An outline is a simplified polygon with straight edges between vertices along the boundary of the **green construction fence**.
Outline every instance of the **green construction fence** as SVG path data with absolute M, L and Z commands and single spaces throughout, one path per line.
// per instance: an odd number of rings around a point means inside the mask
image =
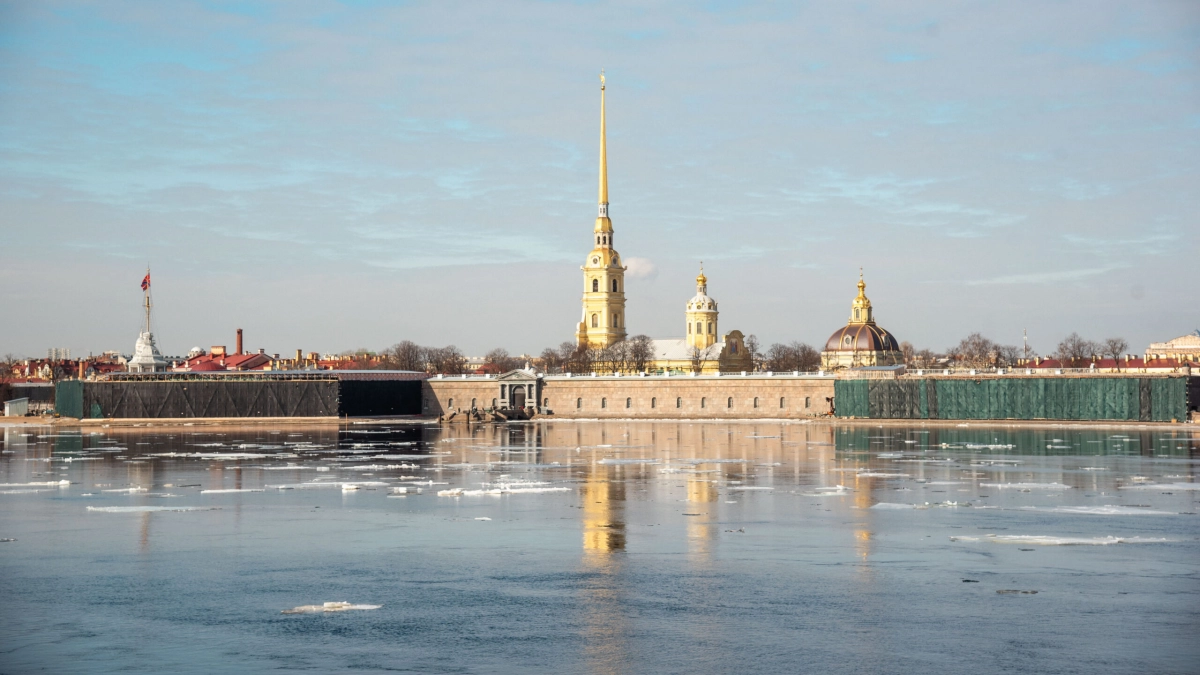
M 1078 377 L 1039 378 L 1035 377 L 872 380 L 838 380 L 835 384 L 835 410 L 838 417 L 885 419 L 917 419 L 976 420 L 1009 419 L 1159 421 L 1186 420 L 1189 408 L 1189 378 L 1184 376 L 1160 377 Z

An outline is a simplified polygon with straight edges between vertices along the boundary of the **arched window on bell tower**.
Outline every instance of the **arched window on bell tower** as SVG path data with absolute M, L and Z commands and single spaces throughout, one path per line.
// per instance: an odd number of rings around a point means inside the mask
M 593 278 L 592 283 L 592 292 L 598 292 L 599 279 Z
M 612 279 L 612 292 L 618 292 L 618 282 L 616 279 Z
M 593 328 L 599 327 L 598 326 L 598 315 L 596 314 L 592 314 L 591 319 L 591 324 Z

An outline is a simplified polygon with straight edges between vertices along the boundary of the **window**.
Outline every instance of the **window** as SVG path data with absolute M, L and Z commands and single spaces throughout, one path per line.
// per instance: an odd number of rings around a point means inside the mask
M 656 397 L 652 397 L 651 402 L 651 409 L 656 408 Z
M 700 403 L 700 407 L 705 409 L 706 405 L 706 398 L 702 396 Z
M 682 405 L 682 401 L 681 397 L 677 397 L 676 402 L 676 407 L 681 409 Z
M 612 317 L 612 327 L 615 327 L 614 328 L 618 326 L 618 317 L 615 313 Z
M 781 409 L 785 407 L 785 398 L 781 397 L 779 401 L 779 406 Z
M 733 354 L 737 354 L 738 352 L 738 344 L 735 340 L 734 342 L 731 342 L 731 353 Z
M 618 283 L 616 279 L 612 279 L 612 292 L 617 292 L 618 290 Z
M 543 406 L 548 408 L 550 406 L 549 399 L 547 398 L 543 400 Z
M 733 404 L 733 399 L 734 398 L 730 397 L 727 400 L 727 408 L 732 408 Z
M 591 324 L 593 328 L 599 327 L 598 326 L 598 315 L 594 313 L 591 317 Z
M 607 402 L 607 400 L 606 397 L 602 398 L 601 407 L 602 409 L 608 407 L 606 406 Z
M 598 292 L 598 287 L 599 283 L 598 279 L 593 278 L 595 279 L 592 279 L 592 291 L 594 292 Z
M 805 397 L 805 408 L 809 408 L 811 403 L 811 401 L 810 397 Z
M 500 390 L 501 398 L 507 398 L 506 393 L 506 389 L 507 385 L 500 385 Z
M 845 345 L 849 346 L 852 342 L 852 337 L 848 335 L 846 336 L 845 336 L 843 341 Z
M 701 322 L 697 322 L 696 325 L 696 332 L 697 334 L 701 334 L 703 333 L 702 326 Z
M 471 398 L 471 409 L 475 409 L 477 406 L 477 402 L 475 398 Z
M 758 397 L 754 397 L 753 402 L 753 407 L 758 409 L 759 405 L 759 401 Z
M 447 408 L 453 408 L 454 399 L 449 397 L 447 405 Z
M 582 398 L 577 398 L 577 400 L 576 405 L 577 409 L 581 409 L 582 405 Z
M 856 320 L 860 318 L 860 311 L 859 309 L 855 309 L 855 312 L 854 312 Z
M 692 328 L 690 322 L 688 324 L 688 334 L 692 334 Z
M 597 235 L 596 242 L 598 245 L 601 244 L 601 238 L 598 236 Z
M 497 399 L 493 398 L 491 402 L 491 406 L 494 410 L 497 406 Z
M 631 408 L 632 399 L 628 397 L 627 398 L 625 403 L 625 407 L 628 409 Z
M 712 322 L 708 322 L 707 327 L 707 333 L 712 335 L 713 331 L 713 326 Z

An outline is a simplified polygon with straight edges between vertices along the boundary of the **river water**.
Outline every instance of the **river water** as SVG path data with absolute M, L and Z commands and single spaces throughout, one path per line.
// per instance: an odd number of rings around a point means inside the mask
M 5 427 L 0 463 L 0 538 L 0 585 L 0 673 L 255 673 L 268 671 L 474 673 L 666 673 L 787 672 L 858 673 L 1195 673 L 1200 667 L 1200 465 L 1200 437 L 1189 429 L 843 426 L 830 424 L 582 421 L 447 428 L 406 426 L 95 428 Z M 336 600 L 377 608 L 283 614 L 283 610 Z

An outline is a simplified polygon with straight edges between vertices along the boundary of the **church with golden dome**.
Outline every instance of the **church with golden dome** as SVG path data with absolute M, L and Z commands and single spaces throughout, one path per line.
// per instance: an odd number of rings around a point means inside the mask
M 904 363 L 904 357 L 894 336 L 875 322 L 871 303 L 864 293 L 866 285 L 861 273 L 858 285 L 858 294 L 852 302 L 850 317 L 846 326 L 836 331 L 829 337 L 821 354 L 822 370 L 833 370 L 844 368 L 899 365 Z
M 576 344 L 583 348 L 604 349 L 626 339 L 624 277 L 625 269 L 614 246 L 614 230 L 609 213 L 607 168 L 605 106 L 605 78 L 601 73 L 600 147 L 598 213 L 593 230 L 593 248 L 588 254 L 582 267 L 583 279 L 582 314 L 575 333 Z M 707 280 L 702 267 L 696 280 L 697 292 L 685 305 L 685 338 L 653 340 L 653 357 L 647 370 L 695 372 L 732 372 L 753 370 L 753 361 L 745 347 L 742 333 L 736 330 L 724 335 L 719 332 L 717 302 L 707 295 Z

